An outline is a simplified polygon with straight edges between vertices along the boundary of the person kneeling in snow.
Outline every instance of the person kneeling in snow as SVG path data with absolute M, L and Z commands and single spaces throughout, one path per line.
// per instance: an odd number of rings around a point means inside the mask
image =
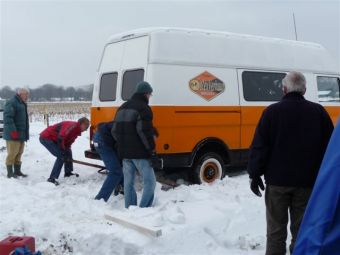
M 81 135 L 81 132 L 86 131 L 90 124 L 88 118 L 82 117 L 77 122 L 73 121 L 64 121 L 56 124 L 45 129 L 40 135 L 40 141 L 42 145 L 46 147 L 49 152 L 57 158 L 55 162 L 50 176 L 47 181 L 55 184 L 56 186 L 60 184 L 55 180 L 59 177 L 61 170 L 62 166 L 64 165 L 65 174 L 64 177 L 69 177 L 73 175 L 80 176 L 77 174 L 72 173 L 73 169 L 72 156 L 71 146 L 77 137 Z
M 114 189 L 118 191 L 119 187 L 123 186 L 123 174 L 121 164 L 118 158 L 117 153 L 115 147 L 116 142 L 112 136 L 111 131 L 114 122 L 108 122 L 106 123 L 100 123 L 95 134 L 94 135 L 93 140 L 96 150 L 99 154 L 104 163 L 108 173 L 107 177 L 104 182 L 101 189 L 94 199 L 98 200 L 103 199 L 107 202 L 112 193 Z

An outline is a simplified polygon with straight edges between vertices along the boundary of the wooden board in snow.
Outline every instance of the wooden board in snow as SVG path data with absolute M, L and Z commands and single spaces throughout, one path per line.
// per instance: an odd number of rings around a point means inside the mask
M 104 217 L 108 220 L 116 223 L 128 228 L 133 229 L 139 232 L 140 233 L 153 236 L 154 237 L 158 237 L 162 235 L 162 233 L 161 229 L 157 229 L 150 227 L 143 226 L 139 224 L 137 224 L 133 222 L 127 221 L 126 219 L 122 219 L 116 216 L 104 215 Z

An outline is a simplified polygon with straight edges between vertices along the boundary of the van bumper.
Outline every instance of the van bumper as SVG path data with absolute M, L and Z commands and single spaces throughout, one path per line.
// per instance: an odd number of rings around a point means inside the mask
M 162 168 L 160 169 L 169 168 L 183 168 L 191 167 L 191 155 L 190 153 L 187 153 L 183 154 L 160 154 L 158 155 L 160 159 L 162 162 Z M 94 150 L 90 149 L 85 151 L 84 152 L 86 158 L 101 160 L 101 158 L 99 154 Z
M 98 152 L 94 150 L 89 149 L 89 150 L 84 151 L 85 157 L 87 158 L 101 160 L 101 158 Z M 162 167 L 160 168 L 163 169 L 164 165 L 164 160 L 161 156 L 160 158 Z

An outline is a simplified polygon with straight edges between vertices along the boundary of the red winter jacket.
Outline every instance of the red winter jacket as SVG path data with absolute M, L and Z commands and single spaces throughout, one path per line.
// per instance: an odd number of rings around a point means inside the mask
M 47 128 L 40 134 L 40 138 L 50 140 L 58 144 L 60 144 L 61 149 L 69 149 L 77 137 L 81 135 L 81 130 L 80 125 L 78 122 L 70 121 L 65 121 L 58 123 Z

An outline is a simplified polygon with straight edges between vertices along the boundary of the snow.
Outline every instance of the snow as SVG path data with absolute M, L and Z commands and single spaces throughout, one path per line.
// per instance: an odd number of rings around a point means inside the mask
M 265 244 L 265 212 L 264 201 L 251 193 L 246 175 L 224 179 L 213 185 L 182 185 L 174 190 L 162 191 L 160 183 L 157 186 L 154 207 L 148 208 L 130 207 L 127 211 L 124 207 L 124 199 L 122 195 L 116 197 L 112 196 L 107 203 L 93 199 L 100 188 L 105 176 L 97 173 L 95 169 L 80 165 L 75 165 L 75 172 L 81 174 L 79 178 L 63 178 L 62 172 L 59 187 L 45 181 L 50 173 L 54 159 L 39 142 L 39 133 L 44 129 L 44 124 L 40 122 L 31 123 L 31 137 L 25 148 L 22 171 L 30 176 L 26 178 L 10 179 L 6 178 L 4 140 L 0 139 L 0 157 L 2 163 L 0 167 L 0 240 L 10 235 L 27 235 L 36 237 L 36 247 L 45 255 L 61 255 L 124 254 L 128 255 L 139 254 L 230 254 L 234 255 L 255 254 L 264 254 Z M 116 216 L 147 226 L 162 230 L 162 236 L 157 238 L 148 236 L 106 220 L 104 214 Z M 89 136 L 85 134 L 77 139 L 73 147 L 74 158 L 100 164 L 102 162 L 85 159 L 83 151 L 89 147 Z

